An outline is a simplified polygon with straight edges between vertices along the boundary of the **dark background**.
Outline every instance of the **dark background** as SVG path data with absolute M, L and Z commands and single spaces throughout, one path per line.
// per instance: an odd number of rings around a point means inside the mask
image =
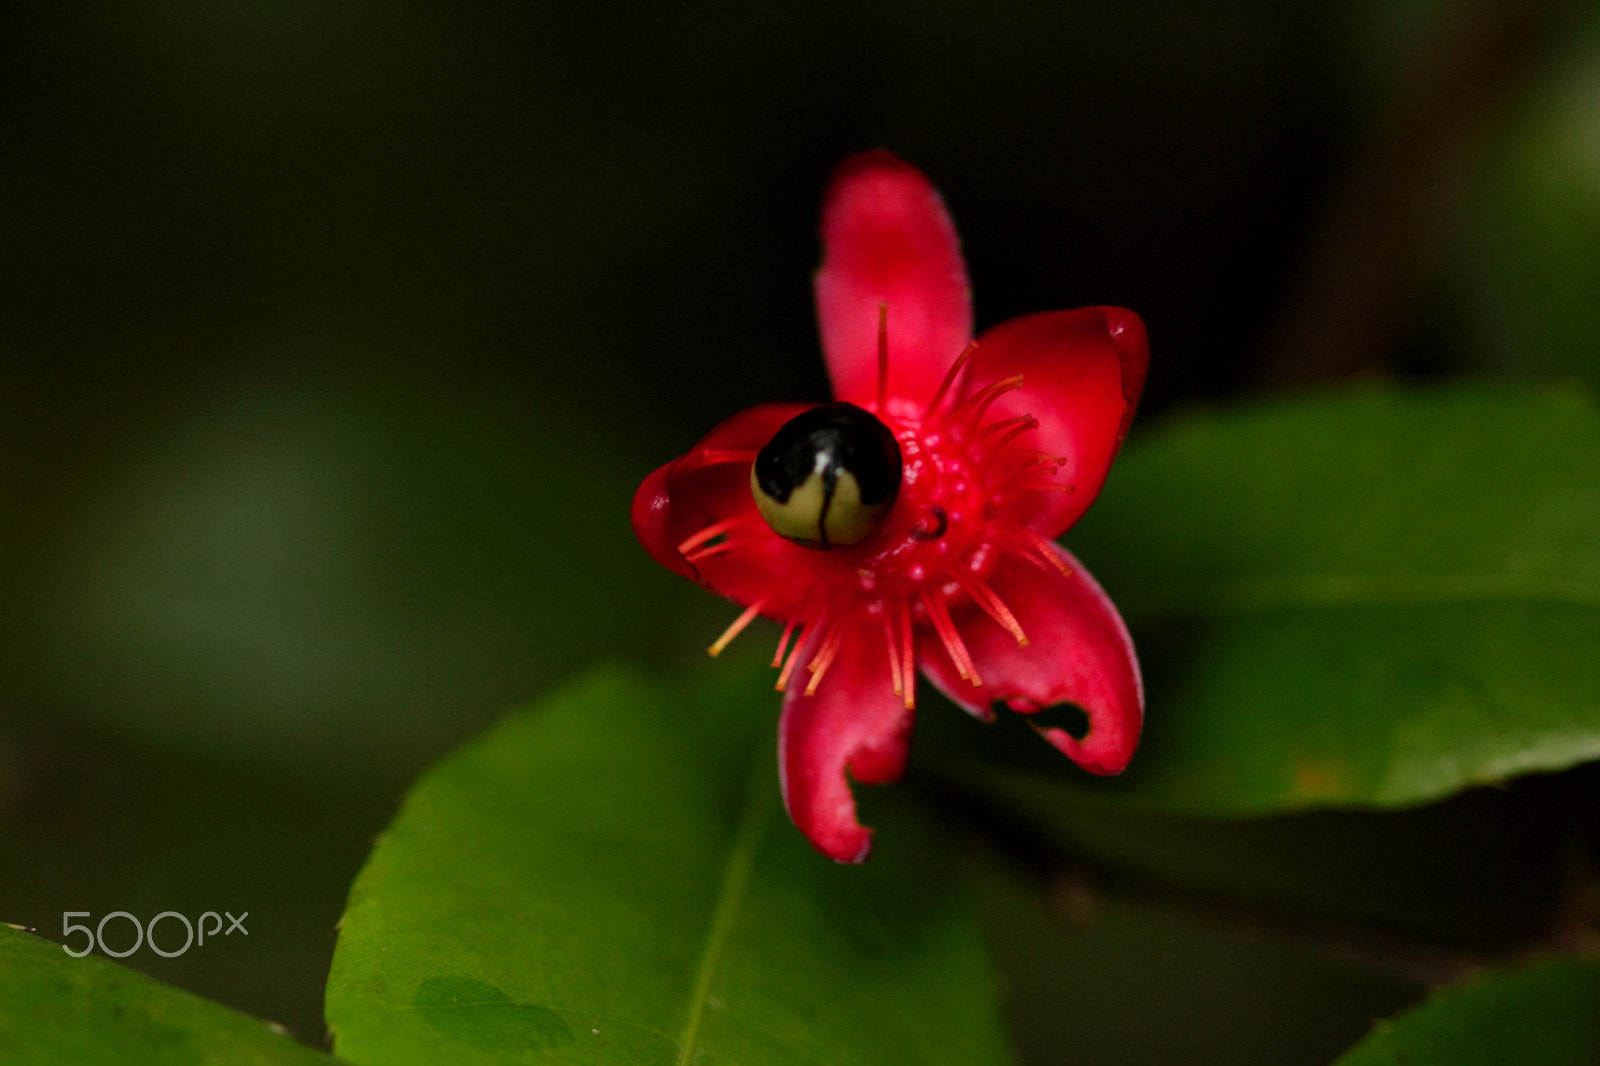
M 0 918 L 57 936 L 62 911 L 249 911 L 248 930 L 168 961 L 142 950 L 127 962 L 321 1040 L 320 994 L 345 889 L 411 777 L 497 714 L 606 657 L 690 663 L 727 620 L 727 608 L 652 566 L 632 542 L 625 516 L 634 484 L 725 416 L 754 402 L 827 396 L 810 303 L 817 202 L 832 165 L 852 151 L 885 146 L 926 170 L 944 192 L 966 242 L 980 328 L 1022 312 L 1099 303 L 1125 304 L 1146 317 L 1155 355 L 1142 415 L 1366 375 L 1600 379 L 1600 23 L 1586 4 L 1557 2 L 861 3 L 554 4 L 183 0 L 108 4 L 21 2 L 0 12 Z

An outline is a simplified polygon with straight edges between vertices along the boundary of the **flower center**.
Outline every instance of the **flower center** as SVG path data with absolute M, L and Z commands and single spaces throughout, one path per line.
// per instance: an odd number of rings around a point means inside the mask
M 816 607 L 804 613 L 803 626 L 822 633 L 808 664 L 807 693 L 814 691 L 849 631 L 864 623 L 882 628 L 896 694 L 914 705 L 915 627 L 933 628 L 961 677 L 978 687 L 982 683 L 957 623 L 976 608 L 1025 646 L 1029 642 L 1017 619 L 988 582 L 1002 555 L 1019 556 L 1036 567 L 1065 569 L 1050 543 L 1031 529 L 1002 517 L 1007 499 L 1028 491 L 1070 491 L 1052 480 L 1063 459 L 1024 447 L 1023 436 L 1039 426 L 1031 414 L 987 421 L 987 412 L 996 398 L 1022 387 L 1021 376 L 1001 380 L 948 405 L 944 400 L 973 348 L 959 356 L 940 388 L 923 408 L 899 398 L 880 402 L 879 414 L 898 443 L 903 465 L 898 499 L 873 533 L 845 549 L 830 552 L 782 584 L 802 584 Z M 784 662 L 778 686 L 785 687 L 799 657 L 798 645 Z
M 1044 571 L 1068 572 L 1053 544 L 1026 524 L 1007 518 L 1009 500 L 1037 491 L 1072 491 L 1054 479 L 1065 459 L 1026 447 L 1026 436 L 1040 425 L 1030 414 L 991 419 L 987 415 L 994 400 L 1023 386 L 1021 375 L 994 382 L 955 401 L 951 391 L 976 346 L 974 341 L 955 361 L 942 384 L 924 406 L 905 398 L 880 396 L 875 413 L 843 402 L 814 409 L 787 423 L 755 459 L 750 476 L 756 505 L 769 530 L 806 547 L 766 555 L 770 585 L 710 648 L 715 655 L 760 613 L 787 621 L 773 666 L 782 666 L 776 687 L 785 690 L 799 664 L 806 666 L 805 693 L 814 692 L 847 639 L 884 641 L 895 695 L 913 707 L 918 627 L 933 630 L 959 675 L 976 687 L 983 684 L 957 626 L 997 624 L 1024 646 L 1029 639 L 989 580 L 1006 555 Z M 871 449 L 878 459 L 898 448 L 899 486 L 836 529 L 829 522 L 833 498 L 823 491 L 808 499 L 796 490 L 797 509 L 788 514 L 771 506 L 784 487 L 799 488 L 812 479 L 825 491 L 829 469 L 838 469 L 837 482 L 859 459 L 844 457 L 845 444 L 812 437 L 813 430 L 832 421 L 841 409 L 853 426 L 860 418 L 891 438 Z M 691 564 L 760 543 L 737 517 L 710 525 L 679 545 Z
M 961 428 L 891 417 L 889 424 L 899 444 L 903 459 L 902 485 L 899 500 L 884 524 L 881 535 L 864 544 L 849 562 L 847 581 L 876 596 L 904 596 L 936 591 L 947 600 L 959 597 L 959 586 L 953 573 L 960 568 L 985 575 L 993 567 L 992 553 L 984 551 L 984 533 L 991 509 L 983 456 L 975 452 Z

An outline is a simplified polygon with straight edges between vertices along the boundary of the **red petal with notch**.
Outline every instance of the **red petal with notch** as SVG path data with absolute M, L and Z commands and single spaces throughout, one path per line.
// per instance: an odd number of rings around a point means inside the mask
M 888 303 L 889 396 L 926 401 L 971 336 L 971 301 L 966 269 L 955 230 L 938 192 L 919 171 L 886 152 L 873 151 L 850 158 L 838 167 L 824 204 L 821 229 L 825 257 L 814 281 L 822 343 L 836 398 L 870 407 L 877 395 L 879 306 Z
M 790 679 L 779 728 L 779 763 L 784 799 L 789 815 L 818 851 L 842 863 L 862 863 L 870 853 L 872 830 L 860 825 L 846 769 L 858 783 L 888 784 L 902 777 L 908 756 L 914 715 L 893 692 L 887 658 L 882 652 L 882 635 L 871 626 L 855 625 L 812 696 L 803 694 L 809 673 L 799 668 Z M 820 641 L 811 638 L 803 652 L 807 663 Z
M 654 471 L 635 492 L 631 515 L 636 536 L 652 557 L 666 567 L 742 604 L 755 603 L 773 584 L 773 575 L 787 568 L 796 553 L 806 551 L 775 536 L 756 511 L 750 489 L 750 468 L 755 455 L 784 423 L 813 406 L 804 404 L 766 404 L 745 410 L 719 425 L 682 457 Z M 740 523 L 730 536 L 740 538 L 739 549 L 697 560 L 686 559 L 679 546 L 704 529 L 731 519 Z
M 1039 429 L 1023 438 L 1027 445 L 1066 459 L 1054 481 L 1073 487 L 1070 493 L 1031 491 L 1002 507 L 1005 516 L 1025 523 L 1051 539 L 1068 529 L 1087 510 L 1101 488 L 1134 413 L 1148 366 L 1148 342 L 1143 324 L 1136 314 L 1121 308 L 1095 307 L 1026 315 L 995 326 L 980 336 L 963 389 L 967 395 L 995 382 L 1021 373 L 1024 387 L 1001 395 L 989 408 L 991 420 L 1030 414 L 1039 420 Z
M 1044 738 L 1085 769 L 1101 775 L 1122 772 L 1135 753 L 1143 721 L 1143 687 L 1134 648 L 1122 619 L 1105 593 L 1069 552 L 1053 546 L 1072 572 L 1067 577 L 1052 569 L 1047 575 L 1015 558 L 1005 557 L 990 578 L 990 585 L 1013 612 L 1031 643 L 1020 647 L 1013 636 L 976 610 L 963 617 L 960 632 L 984 685 L 977 688 L 959 677 L 942 648 L 919 649 L 919 659 L 929 678 L 954 701 L 976 714 L 1000 700 L 1019 713 L 1031 713 L 1062 703 L 1074 703 L 1086 712 L 1091 726 L 1081 740 L 1058 728 L 1039 728 Z

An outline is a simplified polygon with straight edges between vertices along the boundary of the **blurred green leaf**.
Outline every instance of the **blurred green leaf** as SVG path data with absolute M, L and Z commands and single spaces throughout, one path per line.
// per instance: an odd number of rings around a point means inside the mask
M 981 879 L 984 924 L 1002 971 L 1005 1009 L 1026 1066 L 1121 1066 L 1166 1062 L 1186 1066 L 1323 1066 L 1368 1031 L 1372 1021 L 1415 1003 L 1421 990 L 1415 982 L 1378 968 L 1359 965 L 1314 941 L 1238 922 L 1232 926 L 1169 908 L 1110 903 L 1065 882 L 1043 897 L 995 866 L 989 866 Z
M 97 957 L 71 958 L 58 944 L 0 925 L 0 1060 L 11 1066 L 66 1063 L 82 1066 L 138 1064 L 152 1066 L 264 1066 L 334 1062 L 331 1058 L 294 1042 L 269 1025 Z
M 149 977 L 284 1025 L 299 1037 L 316 1040 L 324 1034 L 323 990 L 333 946 L 332 931 L 374 833 L 393 815 L 393 789 L 380 792 L 357 774 L 301 776 L 262 773 L 247 765 L 214 765 L 188 755 L 125 743 L 96 732 L 0 714 L 0 918 L 60 939 L 63 909 L 104 914 L 124 910 L 146 921 L 168 909 L 195 918 L 207 911 L 250 912 L 249 934 L 218 937 L 170 959 L 143 948 L 119 961 Z M 162 935 L 183 939 L 182 930 L 162 922 Z
M 1511 107 L 1469 183 L 1471 195 L 1458 209 L 1449 274 L 1461 291 L 1453 309 L 1461 313 L 1469 332 L 1462 340 L 1478 364 L 1527 378 L 1575 378 L 1600 389 L 1600 245 L 1600 143 L 1595 134 L 1600 108 L 1600 12 L 1591 5 L 1572 5 L 1575 17 L 1561 49 L 1539 74 L 1533 89 Z
M 1070 870 L 1082 869 L 1091 882 L 1118 899 L 1171 901 L 1175 894 L 1197 905 L 1270 917 L 1340 942 L 1350 937 L 1389 958 L 1406 959 L 1405 951 L 1421 943 L 1433 952 L 1511 952 L 1545 937 L 1560 916 L 1564 875 L 1571 865 L 1571 838 L 1565 813 L 1594 796 L 1565 789 L 1474 790 L 1440 803 L 1402 811 L 1322 810 L 1255 818 L 1204 818 L 1163 814 L 1075 791 L 1065 803 L 1060 783 L 1036 774 L 998 773 L 979 779 L 986 797 L 1041 834 L 1052 860 Z
M 1366 389 L 1191 416 L 1135 440 L 1090 519 L 1070 537 L 1072 547 L 1102 581 L 1133 627 L 1149 689 L 1145 747 L 1116 789 L 1151 806 L 1194 813 L 1235 814 L 1333 805 L 1396 806 L 1426 802 L 1476 784 L 1573 765 L 1600 756 L 1600 423 L 1593 401 L 1579 392 L 1460 387 L 1424 392 Z
M 108 728 L 213 755 L 393 775 L 390 791 L 509 705 L 598 660 L 661 653 L 660 620 L 680 588 L 639 550 L 626 521 L 628 499 L 650 459 L 637 457 L 627 430 L 558 391 L 499 396 L 432 379 L 359 387 L 335 373 L 295 373 L 291 367 L 281 379 L 218 390 L 199 413 L 88 483 L 72 521 L 54 537 L 15 617 L 16 670 L 30 686 Z
M 722 669 L 715 690 L 677 691 L 606 672 L 509 719 L 424 777 L 352 889 L 329 984 L 327 1015 L 340 1054 L 370 1064 L 510 1062 L 539 1052 L 551 1061 L 599 1063 L 998 1063 L 1007 1061 L 975 914 L 929 829 L 894 805 L 873 815 L 881 830 L 876 855 L 865 867 L 838 867 L 813 852 L 783 816 L 773 769 L 771 693 L 755 676 Z
M 1489 975 L 1462 987 L 1445 991 L 1427 1003 L 1378 1026 L 1368 1038 L 1337 1061 L 1337 1066 L 1485 1066 L 1510 1062 L 1525 1066 L 1586 1066 L 1600 1060 L 1600 962 L 1562 959 L 1514 971 Z

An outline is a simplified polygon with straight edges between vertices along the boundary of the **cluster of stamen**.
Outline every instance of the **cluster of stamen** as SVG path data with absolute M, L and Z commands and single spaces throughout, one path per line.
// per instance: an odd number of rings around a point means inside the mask
M 1030 641 L 1014 614 L 986 579 L 1004 554 L 1047 572 L 1071 573 L 1050 541 L 1029 526 L 997 516 L 998 503 L 1034 491 L 1071 492 L 1073 487 L 1054 480 L 1065 458 L 1018 444 L 1040 424 L 1030 413 L 983 422 L 996 399 L 1023 386 L 1021 374 L 997 381 L 946 407 L 947 398 L 978 345 L 974 340 L 961 352 L 922 411 L 888 408 L 886 317 L 880 312 L 877 414 L 893 432 L 906 458 L 899 523 L 892 516 L 880 533 L 861 545 L 808 554 L 805 575 L 774 575 L 774 590 L 750 603 L 707 650 L 718 656 L 752 621 L 789 591 L 801 606 L 788 612 L 772 665 L 780 671 L 775 688 L 786 692 L 808 646 L 804 694 L 813 695 L 852 631 L 875 621 L 882 631 L 894 694 L 909 709 L 915 707 L 916 625 L 923 620 L 935 632 L 958 675 L 976 688 L 983 682 L 951 612 L 974 605 L 1025 647 Z M 692 565 L 774 535 L 754 512 L 712 523 L 681 542 L 677 549 Z M 705 465 L 754 462 L 753 451 L 722 449 L 703 452 L 696 459 Z M 833 578 L 816 589 L 818 564 Z M 921 478 L 933 478 L 934 488 L 918 490 Z

